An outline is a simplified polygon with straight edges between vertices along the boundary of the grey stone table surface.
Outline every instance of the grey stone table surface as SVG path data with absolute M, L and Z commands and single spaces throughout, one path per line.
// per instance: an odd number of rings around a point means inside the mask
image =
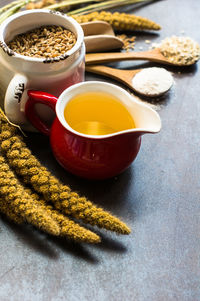
M 145 135 L 142 140 L 142 146 L 138 156 L 130 168 L 120 175 L 110 180 L 93 182 L 79 179 L 63 170 L 52 156 L 48 140 L 39 134 L 29 134 L 26 140 L 35 155 L 58 177 L 65 183 L 70 184 L 73 189 L 88 197 L 92 201 L 122 218 L 132 229 L 132 233 L 125 237 L 115 235 L 105 231 L 99 231 L 103 243 L 94 246 L 74 243 L 65 239 L 56 239 L 38 232 L 30 227 L 16 226 L 0 216 L 0 301 L 101 301 L 200 301 L 200 109 L 200 76 L 197 65 L 188 68 L 166 67 L 169 71 L 173 72 L 175 83 L 171 91 L 154 105 L 162 120 L 162 131 L 156 135 Z M 162 0 L 133 9 L 129 7 L 128 11 L 151 19 L 162 25 L 162 30 L 158 33 L 136 33 L 136 50 L 142 47 L 148 49 L 147 39 L 153 42 L 158 42 L 165 37 L 175 35 L 191 36 L 200 43 L 200 0 Z M 152 66 L 153 64 L 135 61 L 117 64 L 115 66 L 129 68 L 141 66 Z M 94 79 L 107 81 L 106 78 L 86 74 L 86 80 Z M 7 1 L 1 1 L 2 5 Z

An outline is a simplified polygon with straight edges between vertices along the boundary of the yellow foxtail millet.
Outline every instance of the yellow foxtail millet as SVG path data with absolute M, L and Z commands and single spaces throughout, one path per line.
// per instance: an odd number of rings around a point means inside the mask
M 81 226 L 68 218 L 58 211 L 56 210 L 49 204 L 44 200 L 40 198 L 38 194 L 32 191 L 31 189 L 27 188 L 26 190 L 31 196 L 35 201 L 37 203 L 45 210 L 47 214 L 48 214 L 59 224 L 60 228 L 60 236 L 65 236 L 75 241 L 79 242 L 96 243 L 100 242 L 100 237 L 96 234 L 89 230 Z
M 96 225 L 101 228 L 104 228 L 108 230 L 114 231 L 120 234 L 130 234 L 130 228 L 116 217 L 105 211 L 101 208 L 98 208 L 84 197 L 80 197 L 76 192 L 71 191 L 70 186 L 64 185 L 45 168 L 37 159 L 26 146 L 21 136 L 17 135 L 17 129 L 8 122 L 2 110 L 0 110 L 0 147 L 6 158 L 17 174 L 21 176 L 26 183 L 32 185 L 36 192 L 42 194 L 46 201 L 50 201 L 54 204 L 55 208 L 66 214 L 70 215 L 92 225 Z
M 38 204 L 36 205 L 34 201 L 29 194 L 25 191 L 24 187 L 20 183 L 2 155 L 0 153 L 0 197 L 4 199 L 13 209 L 13 212 L 17 215 L 19 215 L 24 218 L 24 220 L 42 230 L 50 234 L 57 235 L 60 233 L 59 226 L 56 221 L 53 220 Z
M 107 11 L 103 11 L 99 12 L 92 12 L 88 14 L 82 15 L 72 15 L 72 16 L 77 22 L 81 23 L 93 21 L 104 21 L 110 24 L 115 30 L 122 31 L 144 30 L 160 30 L 161 26 L 154 22 L 146 18 L 129 14 L 117 12 L 112 13 Z
M 64 236 L 77 242 L 97 243 L 100 242 L 100 237 L 91 231 L 82 227 L 60 213 L 54 209 L 51 205 L 47 204 L 44 200 L 41 200 L 38 194 L 34 192 L 30 189 L 26 188 L 25 191 L 34 199 L 34 203 L 39 206 L 51 217 L 57 222 L 60 228 L 60 236 Z M 0 213 L 2 213 L 10 220 L 16 223 L 16 224 L 20 224 L 24 223 L 24 219 L 20 214 L 16 214 L 14 209 L 13 208 L 12 203 L 8 203 L 5 199 L 0 197 Z
M 0 213 L 2 213 L 10 220 L 16 223 L 17 224 L 23 224 L 24 222 L 24 218 L 21 216 L 16 214 L 11 205 L 9 204 L 8 203 L 4 198 L 0 197 Z

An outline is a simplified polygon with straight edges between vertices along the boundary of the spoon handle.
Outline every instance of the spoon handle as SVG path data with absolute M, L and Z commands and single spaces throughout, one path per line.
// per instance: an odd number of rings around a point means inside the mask
M 146 60 L 153 61 L 161 63 L 169 63 L 166 59 L 161 53 L 158 47 L 154 49 L 149 51 L 139 52 L 128 52 L 124 53 L 120 52 L 112 53 L 96 53 L 86 54 L 86 64 L 88 65 L 92 64 L 105 63 L 117 61 L 126 60 Z
M 91 65 L 87 66 L 86 64 L 86 71 L 89 72 L 105 76 L 109 77 L 121 82 L 129 85 L 134 75 L 140 71 L 141 71 L 141 69 L 129 70 L 125 70 L 117 69 L 101 65 Z M 131 86 L 132 88 L 132 85 Z

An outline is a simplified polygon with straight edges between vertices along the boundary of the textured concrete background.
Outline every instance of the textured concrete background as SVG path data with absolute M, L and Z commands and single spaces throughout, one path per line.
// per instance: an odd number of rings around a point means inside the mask
M 64 239 L 56 239 L 37 232 L 30 227 L 20 227 L 12 224 L 2 217 L 0 221 L 0 301 L 59 301 L 63 300 L 76 301 L 190 301 L 200 301 L 200 204 L 199 200 L 200 190 L 200 116 L 200 77 L 198 65 L 182 69 L 169 67 L 167 69 L 174 72 L 175 84 L 172 90 L 159 103 L 158 111 L 162 119 L 163 127 L 161 132 L 157 135 L 147 135 L 143 137 L 141 150 L 136 160 L 128 170 L 116 178 L 107 181 L 93 182 L 77 179 L 66 172 L 57 164 L 52 155 L 49 147 L 48 140 L 40 135 L 29 135 L 26 141 L 33 151 L 49 169 L 64 182 L 70 184 L 72 188 L 87 196 L 93 201 L 121 217 L 132 229 L 132 234 L 127 237 L 118 236 L 104 231 L 99 231 L 103 242 L 97 246 L 92 246 L 81 244 L 75 244 Z M 200 24 L 200 2 L 196 0 L 167 0 L 150 4 L 134 11 L 138 15 L 145 16 L 160 23 L 164 29 L 158 34 L 139 34 L 136 41 L 137 49 L 142 45 L 146 49 L 145 39 L 157 42 L 166 37 L 174 34 L 180 35 L 183 29 L 188 35 L 200 42 L 199 32 Z M 141 66 L 141 62 L 128 62 L 118 65 L 132 67 Z M 107 80 L 100 77 L 95 77 L 99 80 Z M 87 75 L 88 80 L 94 77 Z

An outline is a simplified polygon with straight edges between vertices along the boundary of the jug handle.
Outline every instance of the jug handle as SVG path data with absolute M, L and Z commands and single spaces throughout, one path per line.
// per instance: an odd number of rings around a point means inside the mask
M 28 90 L 27 95 L 28 93 L 28 99 L 25 106 L 25 114 L 27 118 L 34 127 L 39 131 L 48 136 L 50 135 L 51 126 L 50 126 L 43 121 L 38 115 L 35 109 L 35 105 L 38 104 L 42 104 L 46 105 L 52 109 L 55 113 L 55 108 L 57 100 L 58 99 L 54 96 L 48 93 L 40 91 Z

